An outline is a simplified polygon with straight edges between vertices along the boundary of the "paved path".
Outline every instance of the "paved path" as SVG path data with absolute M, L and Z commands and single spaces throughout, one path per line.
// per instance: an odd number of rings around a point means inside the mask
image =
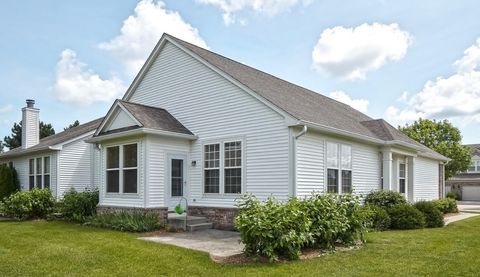
M 454 222 L 466 219 L 471 217 L 480 216 L 480 214 L 468 213 L 461 212 L 461 213 L 453 215 L 448 215 L 450 216 L 445 217 L 445 225 L 447 225 L 453 222 Z
M 225 231 L 213 229 L 208 229 L 206 230 L 201 230 L 192 232 L 174 233 L 167 233 L 164 235 L 153 237 L 143 237 L 139 239 L 160 243 L 169 244 L 185 248 L 206 252 L 215 260 L 219 260 L 242 253 L 243 248 L 243 244 L 240 243 L 240 236 L 238 232 Z

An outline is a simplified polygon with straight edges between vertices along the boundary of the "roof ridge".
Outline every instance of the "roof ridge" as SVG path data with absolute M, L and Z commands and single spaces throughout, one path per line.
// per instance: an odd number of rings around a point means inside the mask
M 120 102 L 141 106 L 149 108 L 159 109 L 167 111 L 166 109 L 159 107 L 157 107 L 149 105 L 142 104 L 134 102 L 122 100 L 123 99 L 116 99 Z
M 105 117 L 102 117 L 95 119 L 79 125 L 71 128 L 69 128 L 58 133 L 53 134 L 49 136 L 43 138 L 39 140 L 39 143 L 48 139 L 52 139 L 58 136 L 66 134 L 71 132 L 78 131 L 81 127 L 85 127 L 86 125 L 91 124 L 98 120 L 102 119 Z M 34 147 L 33 145 L 32 147 Z

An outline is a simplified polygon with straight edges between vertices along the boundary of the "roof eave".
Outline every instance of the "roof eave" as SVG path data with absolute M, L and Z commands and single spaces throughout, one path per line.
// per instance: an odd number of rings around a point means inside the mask
M 199 138 L 196 135 L 179 133 L 168 131 L 145 128 L 141 128 L 115 133 L 97 136 L 90 138 L 85 140 L 85 142 L 90 143 L 96 143 L 108 140 L 120 138 L 128 136 L 141 135 L 147 134 L 161 136 L 191 140 L 195 140 Z

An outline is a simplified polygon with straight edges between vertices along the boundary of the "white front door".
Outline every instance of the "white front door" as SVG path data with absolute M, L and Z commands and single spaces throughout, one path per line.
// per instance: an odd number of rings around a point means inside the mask
M 169 211 L 173 211 L 175 207 L 181 202 L 181 205 L 184 209 L 186 206 L 185 198 L 186 196 L 186 155 L 169 155 L 168 162 L 168 185 L 169 207 Z

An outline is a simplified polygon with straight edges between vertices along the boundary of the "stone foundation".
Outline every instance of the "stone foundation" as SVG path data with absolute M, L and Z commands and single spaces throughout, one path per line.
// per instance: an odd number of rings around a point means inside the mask
M 158 214 L 159 220 L 162 225 L 166 225 L 168 217 L 168 209 L 167 207 L 155 208 L 145 208 L 131 207 L 109 206 L 97 206 L 96 210 L 98 214 L 105 213 L 112 213 L 127 212 L 131 212 L 138 211 L 146 213 L 151 213 Z
M 234 219 L 237 214 L 238 210 L 237 208 L 224 208 L 208 207 L 192 206 L 188 206 L 188 215 L 206 217 L 209 222 L 213 223 L 213 229 L 230 230 L 236 230 L 234 224 Z

